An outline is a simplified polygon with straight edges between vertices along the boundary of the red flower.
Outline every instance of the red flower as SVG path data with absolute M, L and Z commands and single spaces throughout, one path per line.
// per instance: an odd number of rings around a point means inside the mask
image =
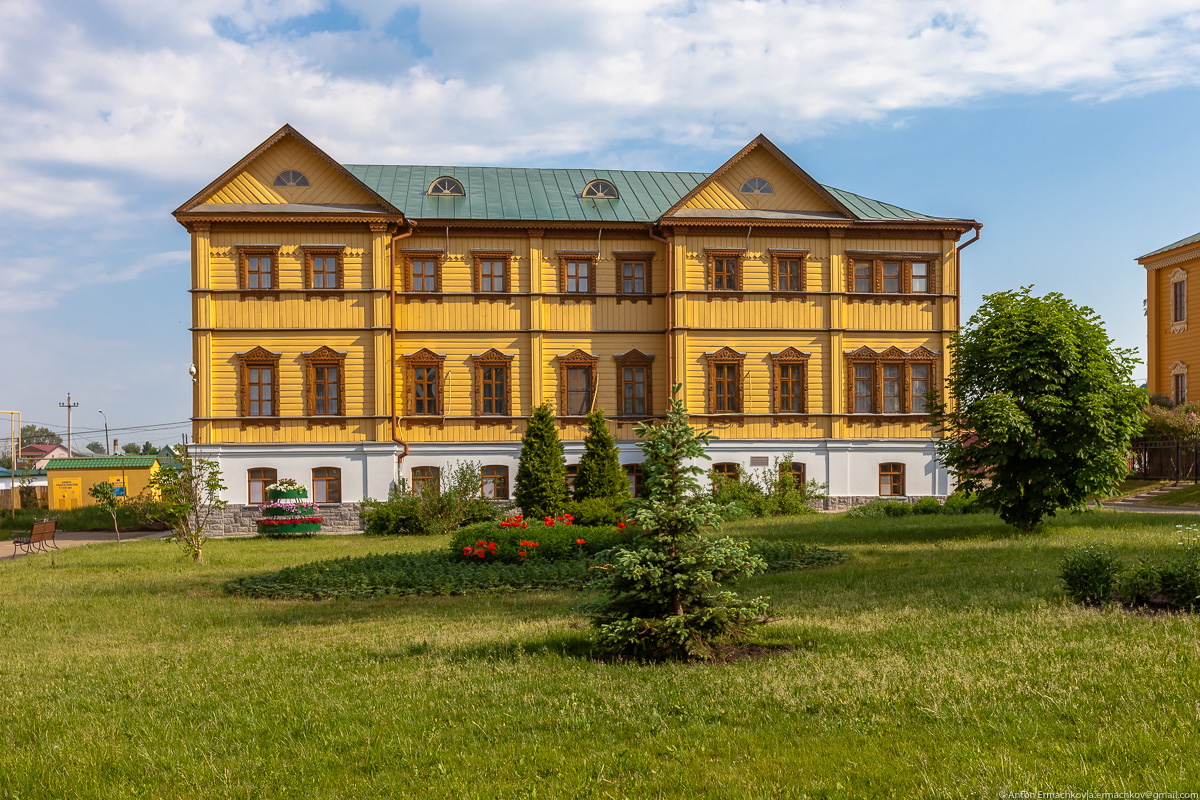
M 582 545 L 585 543 L 585 539 L 581 538 L 579 538 L 575 540 L 577 545 Z
M 526 556 L 526 552 L 524 551 L 520 551 L 519 550 L 518 555 L 522 557 Z
M 484 559 L 486 555 L 486 551 L 484 550 L 478 550 L 477 549 L 476 554 L 480 559 Z
M 522 527 L 526 529 L 528 528 L 528 524 L 527 522 L 523 522 L 522 525 Z
M 472 548 L 468 546 L 464 546 L 463 551 L 464 556 L 469 556 L 472 552 Z
M 496 544 L 493 542 L 489 542 L 487 546 L 488 550 L 493 554 L 495 553 L 496 549 Z
M 621 521 L 623 522 L 618 522 L 617 526 L 618 528 L 623 530 L 626 526 L 625 522 Z

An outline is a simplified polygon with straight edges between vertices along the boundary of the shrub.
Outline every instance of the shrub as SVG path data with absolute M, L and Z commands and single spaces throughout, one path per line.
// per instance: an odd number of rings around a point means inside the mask
M 364 499 L 360 507 L 360 516 L 364 521 L 364 529 L 367 534 L 376 535 L 428 535 L 430 531 L 418 511 L 418 498 L 393 486 L 386 501 Z
M 714 502 L 721 507 L 722 518 L 727 520 L 745 517 L 761 517 L 817 513 L 811 504 L 825 497 L 826 485 L 813 480 L 797 486 L 791 471 L 792 453 L 775 460 L 773 467 L 763 468 L 737 479 L 717 473 L 710 474 Z
M 524 433 L 517 472 L 514 498 L 517 504 L 528 517 L 536 518 L 560 513 L 566 498 L 566 468 L 563 447 L 558 437 L 555 421 L 548 407 L 544 404 L 535 408 Z
M 1125 603 L 1132 605 L 1141 605 L 1149 601 L 1151 597 L 1160 591 L 1160 576 L 1159 569 L 1151 564 L 1143 561 L 1119 577 L 1118 591 Z
M 1166 563 L 1159 568 L 1159 579 L 1161 591 L 1174 606 L 1191 609 L 1200 603 L 1200 555 L 1193 547 L 1183 558 Z
M 499 512 L 492 503 L 480 498 L 481 466 L 473 462 L 459 462 L 449 469 L 442 471 L 439 486 L 415 494 L 404 485 L 390 489 L 387 501 L 364 500 L 360 507 L 360 516 L 365 522 L 365 532 L 377 535 L 445 535 L 467 523 L 495 519 Z
M 872 500 L 862 505 L 851 508 L 846 515 L 852 517 L 865 518 L 901 517 L 913 514 L 913 506 L 909 503 L 898 501 L 889 501 L 881 500 Z
M 1114 548 L 1106 544 L 1094 543 L 1069 550 L 1060 564 L 1060 577 L 1068 595 L 1077 602 L 1092 603 L 1100 603 L 1110 599 L 1116 589 L 1122 566 Z
M 711 474 L 713 502 L 719 507 L 719 512 L 723 519 L 730 520 L 749 516 L 754 517 L 764 517 L 769 515 L 770 504 L 756 483 L 748 476 L 744 480 L 713 472 Z
M 561 560 L 593 555 L 630 542 L 632 538 L 631 529 L 620 529 L 614 526 L 585 526 L 576 524 L 547 526 L 541 521 L 530 521 L 527 528 L 519 527 L 507 528 L 491 523 L 467 526 L 453 533 L 449 548 L 450 557 L 472 561 L 473 556 L 466 555 L 464 549 L 473 547 L 479 541 L 496 543 L 496 551 L 483 560 L 493 560 L 509 563 L 537 560 Z M 536 547 L 520 545 L 524 542 L 538 542 Z M 528 554 L 523 557 L 518 555 L 522 550 Z
M 942 509 L 942 513 L 949 514 L 970 514 L 981 513 L 985 510 L 979 503 L 977 498 L 973 493 L 957 490 L 945 499 Z
M 628 482 L 624 468 L 621 463 L 614 439 L 609 431 L 602 410 L 588 414 L 588 431 L 584 440 L 584 452 L 579 461 L 577 474 L 573 483 L 573 497 L 576 502 L 596 498 L 622 501 L 629 497 Z
M 913 504 L 912 508 L 913 514 L 924 515 L 935 515 L 941 513 L 942 507 L 936 498 L 932 497 L 922 497 Z
M 593 498 L 585 500 L 565 503 L 564 513 L 574 516 L 574 524 L 588 526 L 614 526 L 623 520 L 622 502 L 597 498 Z

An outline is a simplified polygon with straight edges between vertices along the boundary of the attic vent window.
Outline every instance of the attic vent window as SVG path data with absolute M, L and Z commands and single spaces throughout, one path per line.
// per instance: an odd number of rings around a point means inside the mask
M 618 199 L 618 193 L 616 187 L 611 183 L 605 180 L 594 180 L 587 184 L 581 196 L 587 199 Z
M 301 172 L 294 170 L 285 170 L 278 175 L 274 181 L 274 186 L 286 186 L 306 187 L 310 185 L 308 180 Z
M 744 194 L 773 194 L 773 189 L 769 182 L 764 179 L 755 177 L 748 180 L 743 184 L 740 191 Z
M 440 177 L 431 184 L 427 192 L 428 196 L 464 196 L 465 194 L 462 184 L 456 179 L 449 177 Z

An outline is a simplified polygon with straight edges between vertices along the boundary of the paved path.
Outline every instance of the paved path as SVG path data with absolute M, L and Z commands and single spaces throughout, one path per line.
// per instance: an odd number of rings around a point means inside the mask
M 57 531 L 55 538 L 55 542 L 60 549 L 84 545 L 111 542 L 116 542 L 116 534 L 112 531 Z M 122 542 L 148 538 L 163 538 L 167 537 L 167 532 L 141 531 L 122 532 L 121 538 Z M 13 555 L 14 546 L 11 540 L 2 540 L 0 544 L 0 558 L 7 559 Z M 23 551 L 17 554 L 23 556 Z

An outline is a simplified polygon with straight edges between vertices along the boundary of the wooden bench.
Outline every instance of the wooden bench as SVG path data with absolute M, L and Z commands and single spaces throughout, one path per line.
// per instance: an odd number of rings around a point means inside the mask
M 57 517 L 45 519 L 34 523 L 31 531 L 22 536 L 14 536 L 12 540 L 13 544 L 13 552 L 10 558 L 15 558 L 18 548 L 23 548 L 25 555 L 35 551 L 47 552 L 47 544 L 57 550 L 57 545 L 54 540 L 57 527 Z

